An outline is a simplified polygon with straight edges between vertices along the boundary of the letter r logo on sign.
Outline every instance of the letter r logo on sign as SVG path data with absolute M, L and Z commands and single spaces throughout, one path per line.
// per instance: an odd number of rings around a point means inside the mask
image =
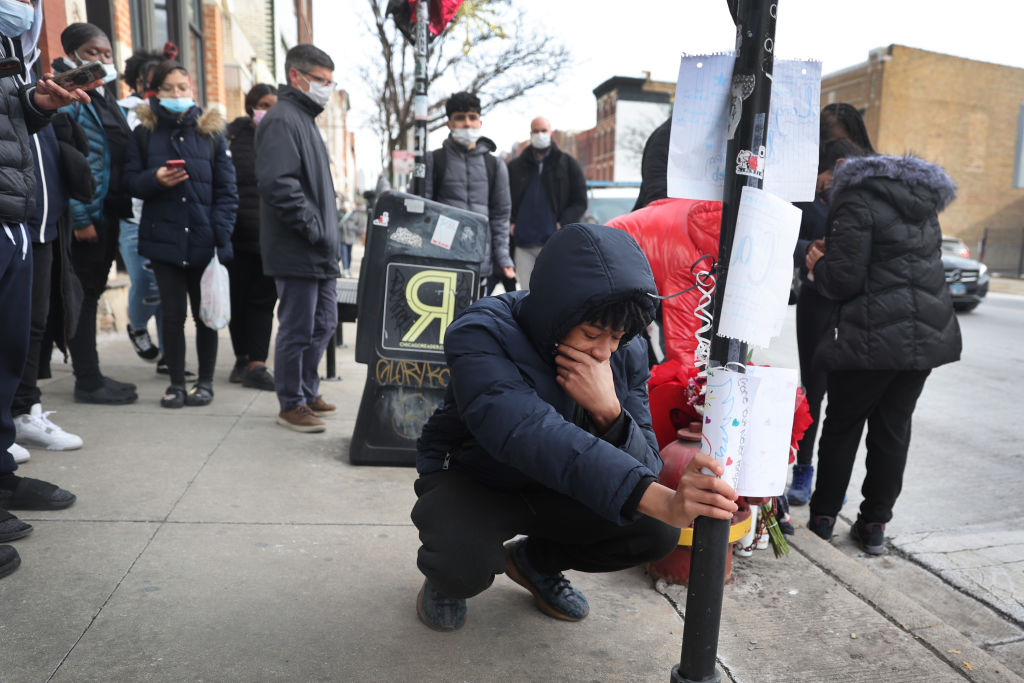
M 443 345 L 445 330 L 455 317 L 457 273 L 453 271 L 422 270 L 409 279 L 405 292 L 406 304 L 419 317 L 402 338 L 402 342 L 415 342 L 436 318 L 440 323 L 440 333 L 438 343 Z M 420 296 L 420 289 L 426 285 L 436 285 L 441 291 L 440 303 L 436 305 L 429 305 L 423 302 Z

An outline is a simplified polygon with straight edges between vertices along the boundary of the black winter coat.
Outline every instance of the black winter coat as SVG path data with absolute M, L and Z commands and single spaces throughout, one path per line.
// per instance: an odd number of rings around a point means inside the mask
M 836 170 L 831 188 L 826 251 L 814 268 L 814 281 L 820 294 L 839 303 L 833 315 L 833 327 L 818 347 L 815 362 L 830 370 L 878 369 L 883 370 L 925 370 L 960 359 L 961 338 L 940 256 L 941 232 L 937 214 L 955 198 L 955 184 L 941 167 L 913 157 L 873 156 L 849 159 Z
M 54 112 L 45 112 L 35 107 L 32 97 L 36 85 L 28 85 L 19 77 L 0 79 L 0 222 L 25 223 L 33 213 L 35 190 L 34 158 L 30 148 L 30 135 L 48 124 Z M 0 33 L 0 58 L 13 57 L 21 58 L 20 42 L 16 43 Z
M 444 345 L 451 376 L 444 400 L 424 427 L 418 443 L 417 468 L 422 475 L 449 468 L 465 472 L 486 485 L 512 490 L 541 485 L 578 500 L 603 517 L 620 524 L 629 522 L 635 510 L 634 489 L 660 472 L 662 465 L 651 423 L 646 386 L 648 375 L 646 342 L 641 338 L 623 342 L 610 360 L 617 395 L 622 405 L 625 428 L 619 447 L 591 433 L 586 415 L 557 383 L 553 348 L 595 303 L 614 298 L 634 298 L 652 319 L 656 287 L 648 262 L 635 241 L 626 232 L 603 226 L 566 225 L 547 242 L 536 263 L 530 290 L 484 298 L 466 309 L 446 330 Z M 623 509 L 632 499 L 634 510 Z
M 179 118 L 167 111 L 152 98 L 150 105 L 140 105 L 135 111 L 141 122 L 133 132 L 133 144 L 128 145 L 124 181 L 133 195 L 145 200 L 139 226 L 139 254 L 152 260 L 185 268 L 206 267 L 216 251 L 222 263 L 232 258 L 231 238 L 238 202 L 234 169 L 223 133 L 225 120 L 215 111 L 202 113 L 195 106 Z M 171 159 L 184 159 L 189 179 L 176 186 L 164 189 L 156 180 L 156 171 Z
M 259 195 L 255 170 L 255 128 L 250 117 L 244 116 L 236 119 L 230 123 L 226 132 L 236 173 L 236 180 L 239 202 L 232 240 L 236 251 L 259 253 Z
M 256 131 L 256 173 L 260 198 L 260 245 L 264 271 L 267 276 L 315 279 L 340 278 L 337 204 L 327 151 L 314 118 L 324 110 L 304 93 L 286 85 L 280 85 L 277 101 L 261 121 Z
M 586 182 L 583 170 L 575 159 L 561 150 L 552 141 L 549 153 L 543 160 L 544 164 L 541 175 L 541 179 L 552 207 L 560 224 L 564 226 L 579 221 L 587 207 Z M 516 223 L 518 209 L 534 168 L 538 165 L 532 146 L 527 146 L 524 151 L 510 162 L 508 167 L 511 199 L 512 199 L 511 222 Z

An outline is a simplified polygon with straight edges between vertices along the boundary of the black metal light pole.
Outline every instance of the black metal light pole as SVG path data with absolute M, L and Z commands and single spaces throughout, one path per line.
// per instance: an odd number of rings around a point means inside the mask
M 717 335 L 741 194 L 743 186 L 762 188 L 772 78 L 777 0 L 727 0 L 737 31 L 737 51 L 732 84 L 733 106 L 737 108 L 730 125 L 732 134 L 727 144 L 726 169 L 714 305 L 714 314 L 709 361 L 710 366 L 729 366 L 742 372 L 747 359 L 747 344 Z M 729 548 L 730 521 L 698 516 L 694 524 L 691 566 L 680 664 L 672 670 L 671 683 L 716 683 L 722 679 L 716 663 L 724 584 Z
M 415 121 L 414 132 L 415 144 L 414 148 L 415 162 L 412 187 L 413 194 L 425 197 L 426 185 L 427 119 L 427 79 L 429 40 L 429 9 L 427 0 L 418 0 L 416 12 L 415 40 L 415 72 L 414 105 Z

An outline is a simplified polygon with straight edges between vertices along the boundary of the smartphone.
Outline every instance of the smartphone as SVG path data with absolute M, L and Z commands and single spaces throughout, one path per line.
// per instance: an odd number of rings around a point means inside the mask
M 106 72 L 103 64 L 98 61 L 93 61 L 82 66 L 62 73 L 55 74 L 52 80 L 63 88 L 67 89 L 84 86 L 97 80 L 101 80 L 105 76 Z
M 175 160 L 169 160 L 165 162 L 166 167 L 170 169 L 185 169 L 185 161 L 180 159 Z

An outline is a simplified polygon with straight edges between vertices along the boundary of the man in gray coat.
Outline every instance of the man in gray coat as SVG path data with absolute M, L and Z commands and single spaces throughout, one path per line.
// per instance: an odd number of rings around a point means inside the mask
M 312 45 L 304 44 L 288 50 L 285 65 L 289 84 L 279 86 L 277 105 L 270 109 L 257 128 L 255 139 L 257 184 L 260 196 L 260 244 L 265 274 L 274 277 L 278 295 L 278 332 L 275 344 L 275 387 L 281 409 L 276 422 L 299 432 L 323 432 L 327 425 L 319 418 L 336 409 L 319 395 L 318 364 L 337 327 L 336 279 L 340 277 L 337 206 L 327 151 L 314 121 L 328 103 L 334 88 L 333 77 L 334 63 L 326 53 Z
M 427 198 L 452 206 L 483 214 L 489 218 L 490 235 L 480 267 L 481 297 L 490 291 L 494 280 L 504 278 L 508 280 L 515 278 L 515 271 L 509 248 L 509 222 L 511 207 L 508 172 L 506 166 L 493 155 L 496 148 L 495 142 L 482 136 L 481 102 L 474 94 L 459 91 L 446 101 L 447 125 L 451 132 L 440 149 L 435 150 L 426 158 Z

